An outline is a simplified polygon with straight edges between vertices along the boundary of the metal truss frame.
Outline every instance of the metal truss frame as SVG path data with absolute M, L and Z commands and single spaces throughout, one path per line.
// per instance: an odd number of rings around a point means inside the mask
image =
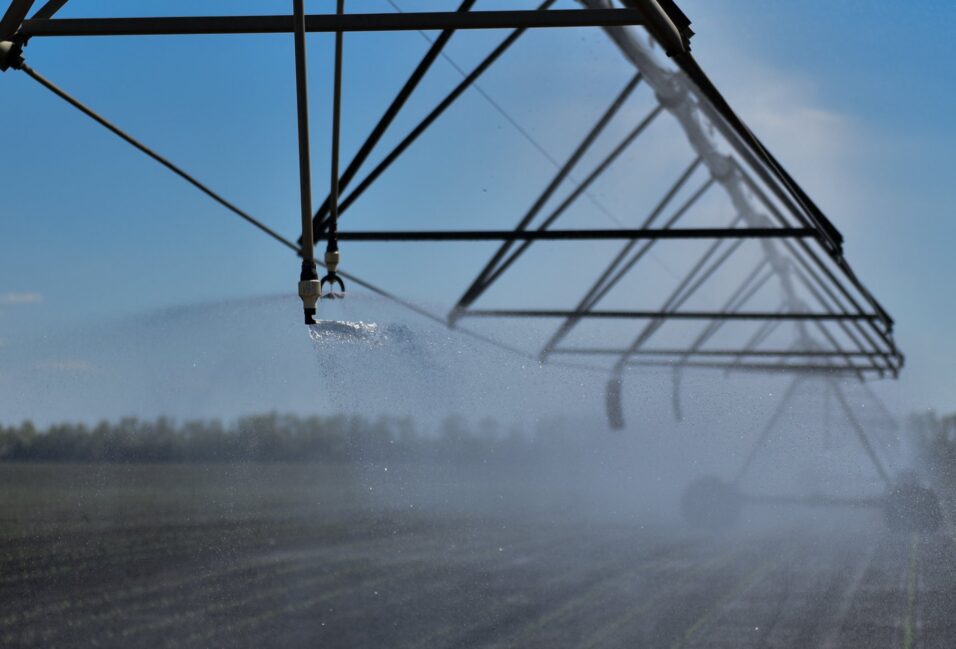
M 888 463 L 881 458 L 873 441 L 851 405 L 842 386 L 831 375 L 815 379 L 823 381 L 826 392 L 828 408 L 831 395 L 843 413 L 853 433 L 882 482 L 888 487 L 892 487 L 893 481 Z M 798 387 L 813 379 L 797 374 L 782 395 L 777 406 L 764 426 L 732 480 L 732 484 L 739 485 L 753 465 L 761 450 L 766 446 L 794 398 Z M 890 430 L 898 430 L 899 426 L 895 419 L 887 410 L 878 397 L 864 385 L 864 398 L 876 405 L 882 419 Z M 806 499 L 793 499 L 791 502 L 806 503 Z M 768 502 L 776 502 L 780 499 L 763 499 Z
M 580 0 L 580 9 L 552 9 L 555 0 L 545 0 L 534 10 L 472 11 L 475 0 L 462 0 L 457 11 L 439 12 L 348 14 L 340 0 L 335 13 L 306 15 L 303 0 L 292 0 L 293 11 L 287 15 L 137 18 L 56 18 L 67 0 L 49 0 L 30 16 L 35 0 L 13 0 L 0 20 L 0 70 L 19 69 L 84 113 L 195 186 L 229 210 L 296 252 L 303 260 L 302 280 L 316 281 L 315 264 L 328 266 L 334 278 L 339 241 L 499 241 L 500 246 L 445 318 L 428 312 L 345 272 L 342 276 L 471 335 L 482 336 L 460 326 L 461 319 L 499 317 L 556 319 L 561 324 L 533 358 L 558 363 L 557 357 L 612 358 L 607 403 L 612 422 L 622 422 L 619 385 L 625 369 L 665 366 L 675 370 L 675 409 L 679 415 L 678 378 L 683 368 L 853 376 L 897 376 L 905 361 L 892 339 L 893 321 L 843 259 L 841 234 L 790 175 L 737 116 L 690 54 L 691 23 L 672 0 Z M 23 58 L 23 47 L 33 39 L 98 36 L 287 33 L 296 38 L 296 52 L 302 237 L 293 244 L 30 68 Z M 337 231 L 338 220 L 414 142 L 530 28 L 601 27 L 636 70 L 512 230 L 432 231 Z M 677 120 L 696 155 L 637 228 L 601 229 L 557 229 L 552 227 L 660 116 L 667 113 Z M 342 38 L 352 31 L 441 30 L 343 172 L 338 174 L 338 150 Z M 523 309 L 475 308 L 476 303 L 536 241 L 623 240 L 623 244 L 573 309 Z M 477 29 L 511 30 L 434 108 L 358 180 L 365 164 L 456 31 Z M 308 31 L 337 34 L 331 183 L 329 193 L 316 211 L 312 207 L 305 40 Z M 648 254 L 659 240 L 711 240 L 710 245 L 657 310 L 601 309 L 601 302 Z M 546 209 L 632 94 L 643 83 L 654 92 L 656 103 L 554 209 Z M 708 282 L 746 240 L 758 240 L 764 257 L 718 310 L 700 311 L 683 308 L 693 295 L 709 290 Z M 572 346 L 563 342 L 582 322 L 595 319 L 631 320 L 639 326 L 632 343 L 622 348 Z M 737 216 L 723 228 L 674 227 L 704 195 L 719 188 L 731 201 Z M 647 342 L 667 321 L 699 320 L 704 326 L 691 346 L 682 349 L 648 347 Z M 728 322 L 759 321 L 758 331 L 739 349 L 710 348 L 706 345 Z M 757 293 L 773 279 L 779 284 L 783 301 L 776 312 L 749 307 Z M 798 335 L 791 348 L 761 347 L 781 322 L 796 322 Z M 643 38 L 646 33 L 665 50 L 675 66 L 660 64 Z M 314 258 L 314 244 L 327 243 L 326 264 Z M 689 183 L 699 169 L 708 176 L 696 189 Z M 718 133 L 731 152 L 722 151 L 709 131 Z M 801 290 L 813 297 L 810 304 L 798 296 Z M 677 196 L 691 194 L 676 205 Z

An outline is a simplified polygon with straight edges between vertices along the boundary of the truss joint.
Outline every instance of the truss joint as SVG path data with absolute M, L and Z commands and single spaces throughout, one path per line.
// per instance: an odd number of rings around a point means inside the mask
M 17 70 L 21 69 L 25 61 L 22 54 L 23 43 L 18 40 L 5 40 L 0 42 L 0 71 L 4 72 L 11 68 Z

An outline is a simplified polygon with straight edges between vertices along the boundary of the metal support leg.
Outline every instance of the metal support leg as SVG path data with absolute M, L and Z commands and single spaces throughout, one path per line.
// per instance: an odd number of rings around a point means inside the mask
M 844 411 L 860 443 L 882 479 L 888 487 L 892 486 L 892 481 L 886 469 L 879 459 L 862 426 L 857 419 L 851 407 L 842 391 L 836 381 L 830 379 L 830 384 L 838 402 Z
M 716 334 L 727 321 L 721 320 L 711 323 L 701 332 L 688 349 L 675 364 L 672 377 L 672 406 L 675 417 L 679 422 L 683 420 L 680 396 L 680 390 L 682 375 L 682 364 L 688 362 L 712 336 Z M 726 313 L 736 311 L 748 302 L 763 286 L 773 275 L 773 270 L 768 271 L 760 280 L 755 282 L 770 260 L 762 259 L 738 288 L 723 305 L 719 311 Z
M 34 13 L 30 20 L 45 19 L 52 19 L 56 13 L 65 6 L 68 0 L 50 0 Z
M 328 273 L 320 280 L 320 292 L 324 286 L 328 284 L 328 291 L 320 297 L 336 298 L 345 296 L 345 283 L 337 273 L 340 258 L 337 231 L 339 212 L 339 162 L 342 82 L 343 32 L 337 32 L 335 36 L 333 107 L 331 146 L 331 172 L 329 202 L 330 211 L 329 234 L 324 259 Z M 344 15 L 344 0 L 337 0 L 337 15 Z M 341 290 L 335 291 L 336 285 Z
M 770 435 L 784 413 L 786 408 L 802 380 L 802 377 L 795 377 L 785 392 L 780 403 L 768 422 L 733 480 L 733 484 L 739 484 L 756 457 L 759 451 L 769 438 Z
M 0 20 L 0 41 L 10 40 L 19 29 L 34 3 L 36 0 L 13 0 Z
M 300 200 L 302 239 L 301 255 L 302 259 L 299 287 L 299 295 L 303 302 L 305 324 L 315 324 L 316 306 L 320 292 L 320 288 L 314 255 L 312 224 L 311 171 L 309 136 L 308 98 L 306 59 L 304 0 L 293 0 L 295 55 L 297 102 L 300 189 Z

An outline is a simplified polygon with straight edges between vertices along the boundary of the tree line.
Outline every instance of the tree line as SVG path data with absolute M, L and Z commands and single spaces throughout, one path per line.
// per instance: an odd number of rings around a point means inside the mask
M 351 416 L 301 416 L 271 413 L 242 417 L 228 424 L 215 420 L 178 421 L 163 417 L 153 420 L 125 418 L 115 422 L 104 421 L 94 425 L 63 423 L 40 429 L 29 421 L 13 426 L 0 426 L 0 462 L 110 462 L 121 463 L 228 462 L 391 461 L 425 459 L 468 462 L 482 461 L 519 462 L 564 450 L 583 442 L 561 434 L 559 425 L 539 427 L 539 431 L 528 434 L 516 426 L 506 430 L 491 418 L 472 423 L 459 416 L 448 416 L 435 431 L 422 432 L 410 418 L 383 417 L 375 419 Z M 543 435 L 541 428 L 558 433 Z

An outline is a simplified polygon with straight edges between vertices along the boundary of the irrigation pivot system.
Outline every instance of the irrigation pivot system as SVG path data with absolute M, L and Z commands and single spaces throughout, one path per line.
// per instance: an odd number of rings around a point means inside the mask
M 708 474 L 695 480 L 684 491 L 681 505 L 683 517 L 696 526 L 714 529 L 727 528 L 737 523 L 745 507 L 792 505 L 808 507 L 836 507 L 878 510 L 890 530 L 923 532 L 937 530 L 943 525 L 944 519 L 939 499 L 934 490 L 920 483 L 915 473 L 902 468 L 893 461 L 899 454 L 898 422 L 865 383 L 858 384 L 861 389 L 858 394 L 848 395 L 836 379 L 828 376 L 796 374 L 784 391 L 777 406 L 763 427 L 737 470 L 730 479 Z M 748 492 L 745 484 L 762 451 L 767 448 L 775 437 L 779 439 L 781 424 L 788 407 L 792 405 L 800 389 L 817 390 L 822 387 L 825 401 L 819 413 L 823 421 L 813 424 L 814 414 L 801 417 L 801 425 L 822 430 L 824 447 L 830 442 L 831 410 L 835 410 L 833 420 L 842 422 L 863 451 L 885 489 L 880 496 L 860 497 L 837 497 L 816 491 L 806 494 L 780 496 Z M 862 419 L 868 405 L 875 415 Z M 856 409 L 851 406 L 851 401 L 862 404 L 864 408 Z M 896 451 L 893 457 L 882 450 Z
M 489 341 L 543 362 L 574 364 L 607 373 L 607 410 L 612 427 L 623 427 L 622 380 L 628 369 L 662 367 L 673 370 L 675 412 L 680 416 L 679 384 L 684 368 L 858 378 L 897 377 L 904 360 L 893 340 L 893 320 L 846 263 L 841 233 L 728 104 L 692 56 L 690 22 L 672 0 L 582 0 L 576 3 L 545 0 L 529 8 L 491 11 L 475 9 L 476 0 L 461 0 L 439 12 L 350 13 L 344 0 L 326 4 L 327 13 L 307 13 L 304 0 L 290 0 L 289 12 L 279 15 L 58 18 L 68 0 L 12 0 L 0 21 L 0 68 L 28 76 L 302 258 L 298 288 L 307 323 L 314 323 L 321 297 L 343 297 L 346 282 L 362 286 L 470 335 L 489 338 L 468 325 L 492 317 L 556 323 L 537 349 L 515 349 L 497 338 Z M 231 34 L 271 34 L 288 33 L 295 45 L 301 234 L 298 242 L 286 238 L 31 68 L 25 48 L 51 38 Z M 555 161 L 555 174 L 510 228 L 370 231 L 339 229 L 339 221 L 372 185 L 530 30 L 573 28 L 601 29 L 630 69 L 626 81 L 566 158 Z M 340 268 L 340 243 L 497 241 L 498 247 L 443 315 L 435 314 Z M 343 58 L 350 32 L 433 31 L 429 47 L 351 159 L 340 169 Z M 668 183 L 631 182 L 659 199 L 629 224 L 615 217 L 616 226 L 558 227 L 585 200 L 606 212 L 591 190 L 614 166 L 620 167 L 650 130 L 668 117 L 676 123 L 690 155 Z M 568 304 L 515 308 L 492 304 L 493 288 L 514 279 L 530 249 L 561 242 L 615 245 L 579 295 L 569 295 Z M 417 123 L 385 151 L 397 117 L 456 33 L 492 29 L 498 43 Z M 334 33 L 336 54 L 329 68 L 334 87 L 330 147 L 331 175 L 328 195 L 317 205 L 313 202 L 306 33 Z M 680 257 L 691 262 L 654 304 L 627 286 L 628 279 L 654 274 L 647 261 L 676 243 L 691 245 Z M 603 150 L 596 144 L 613 136 L 611 125 L 630 119 L 624 105 L 640 92 L 650 93 L 651 109 L 631 120 L 623 138 Z M 597 347 L 580 331 L 611 323 L 628 326 L 628 339 Z M 715 222 L 714 200 L 729 204 L 733 217 Z M 720 275 L 735 261 L 745 269 L 728 281 Z M 560 269 L 554 273 L 560 283 L 564 273 L 581 273 L 576 269 Z M 314 247 L 325 246 L 320 259 Z

